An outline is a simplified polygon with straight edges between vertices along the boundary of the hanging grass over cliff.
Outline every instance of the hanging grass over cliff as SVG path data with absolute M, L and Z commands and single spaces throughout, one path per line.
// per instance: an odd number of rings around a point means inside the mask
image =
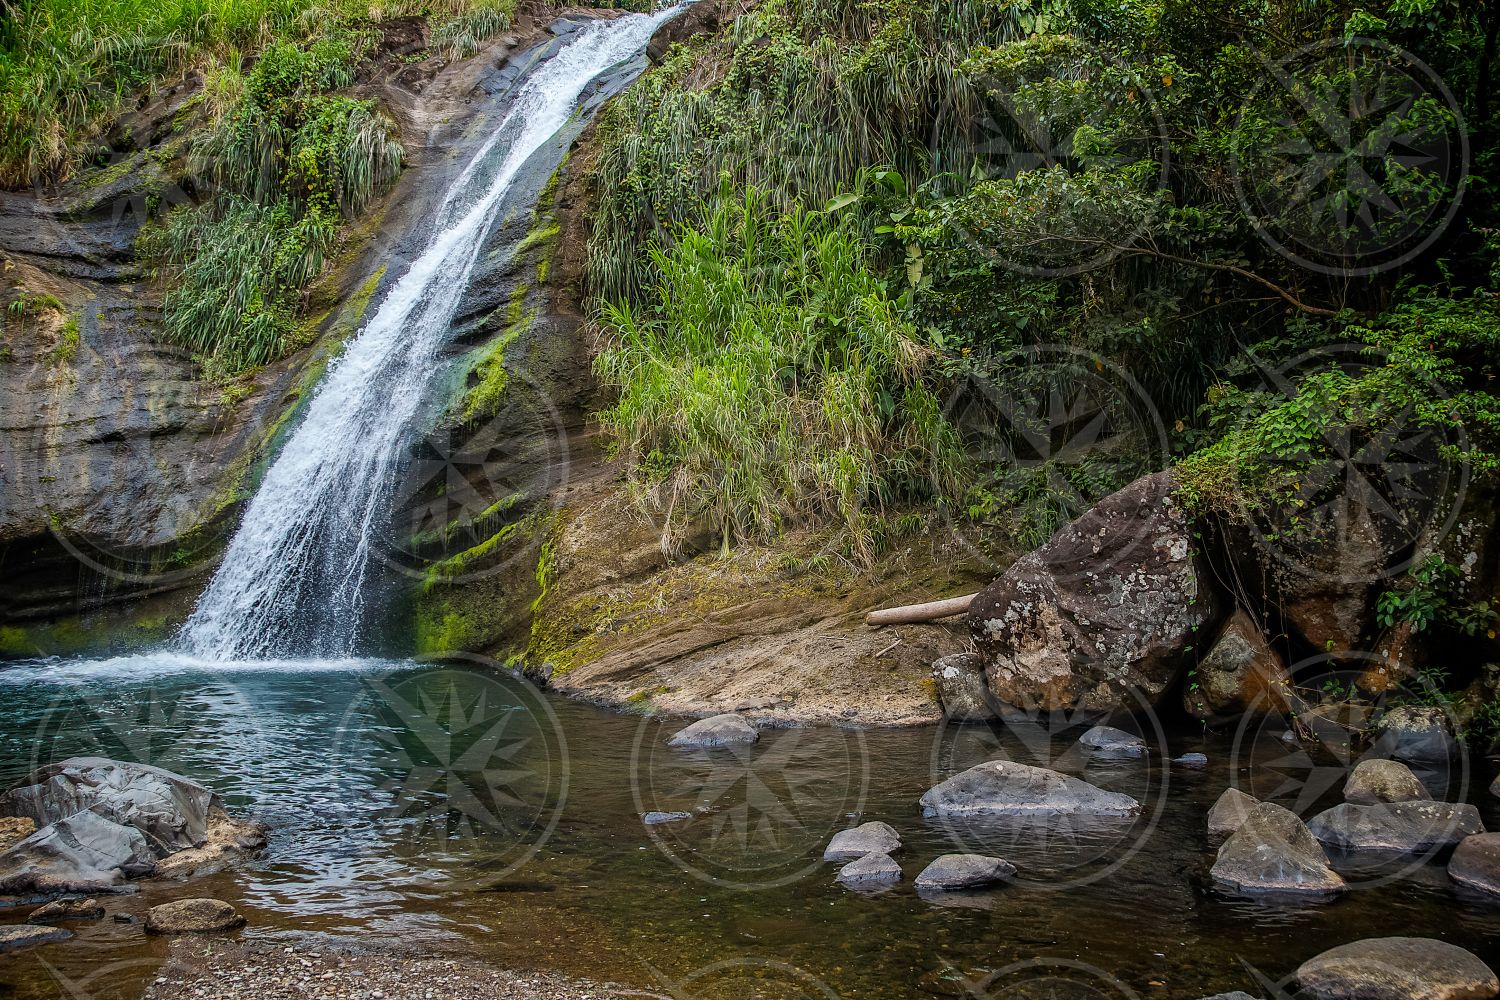
M 889 505 L 942 495 L 956 482 L 957 444 L 923 378 L 929 359 L 880 283 L 865 267 L 866 248 L 856 234 L 800 207 L 778 214 L 754 187 L 741 200 L 723 200 L 703 210 L 704 224 L 680 229 L 670 250 L 657 242 L 648 250 L 660 280 L 642 307 L 615 301 L 604 306 L 609 344 L 596 360 L 599 375 L 621 390 L 618 403 L 602 415 L 603 424 L 635 459 L 634 482 L 642 502 L 665 519 L 671 538 L 709 521 L 727 539 L 769 537 L 786 526 L 832 524 L 843 528 L 850 553 L 868 561 L 879 547 L 879 514 Z

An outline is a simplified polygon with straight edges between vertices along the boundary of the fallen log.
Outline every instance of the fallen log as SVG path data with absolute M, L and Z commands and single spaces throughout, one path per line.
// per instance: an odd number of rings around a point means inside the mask
M 865 623 L 870 626 L 883 626 L 934 621 L 965 613 L 978 593 L 959 597 L 919 604 L 877 610 L 866 614 Z

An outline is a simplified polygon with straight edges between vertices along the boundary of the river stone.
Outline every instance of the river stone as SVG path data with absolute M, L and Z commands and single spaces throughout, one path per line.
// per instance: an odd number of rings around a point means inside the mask
M 1326 896 L 1344 891 L 1346 886 L 1342 878 L 1329 867 L 1322 848 L 1299 818 L 1287 809 L 1272 803 L 1261 803 L 1252 810 L 1239 827 L 1220 848 L 1211 872 L 1212 879 L 1222 886 L 1247 894 Z
M 1199 768 L 1206 767 L 1208 763 L 1208 758 L 1205 754 L 1197 752 L 1191 752 L 1174 759 L 1172 762 L 1183 766 Z
M 824 861 L 845 861 L 860 858 L 870 854 L 890 854 L 901 848 L 901 841 L 895 829 L 883 822 L 871 821 L 835 834 L 824 853 Z
M 992 720 L 998 716 L 990 702 L 990 697 L 984 674 L 984 661 L 976 653 L 960 653 L 939 658 L 932 663 L 931 670 L 945 718 L 955 722 Z
M 1457 754 L 1457 744 L 1450 719 L 1444 709 L 1427 706 L 1404 706 L 1393 709 L 1382 718 L 1378 726 L 1380 733 L 1371 752 L 1405 761 L 1421 763 L 1447 762 Z
M 208 898 L 188 898 L 154 906 L 148 910 L 145 922 L 146 931 L 157 934 L 206 933 L 231 930 L 244 925 L 245 919 L 226 901 Z
M 1260 804 L 1259 800 L 1236 788 L 1230 786 L 1217 800 L 1208 812 L 1207 821 L 1208 832 L 1213 837 L 1227 837 L 1240 827 L 1248 815 Z
M 31 818 L 41 827 L 88 809 L 117 823 L 134 827 L 145 835 L 158 857 L 201 844 L 206 839 L 210 809 L 215 803 L 214 792 L 197 782 L 156 767 L 98 757 L 76 757 L 38 769 L 0 797 L 0 813 Z
M 1207 654 L 1196 666 L 1193 678 L 1196 682 L 1184 695 L 1184 706 L 1193 717 L 1205 720 L 1250 713 L 1256 715 L 1287 710 L 1291 680 L 1282 657 L 1268 644 L 1260 627 L 1244 609 L 1237 609 L 1226 622 Z
M 1345 803 L 1318 814 L 1307 825 L 1319 841 L 1348 851 L 1371 850 L 1414 854 L 1454 846 L 1466 837 L 1485 831 L 1478 812 L 1473 805 L 1427 801 L 1410 801 L 1367 805 Z
M 735 713 L 726 713 L 697 721 L 677 733 L 668 741 L 669 746 L 685 748 L 715 748 L 756 743 L 759 733 L 744 719 Z
M 925 816 L 1065 816 L 1069 815 L 1132 816 L 1140 812 L 1140 803 L 1129 795 L 1106 791 L 1079 779 L 1047 769 L 1004 760 L 997 760 L 979 764 L 929 789 L 919 800 Z
M 1449 861 L 1448 870 L 1450 878 L 1463 885 L 1495 895 L 1500 897 L 1500 833 L 1481 833 L 1469 836 L 1460 842 Z
M 1427 938 L 1392 937 L 1363 940 L 1330 949 L 1300 965 L 1294 974 L 1299 988 L 1298 997 L 1307 1000 L 1491 1000 L 1500 990 L 1500 982 L 1490 968 L 1469 951 L 1439 940 Z
M 994 698 L 1027 711 L 1083 710 L 1103 712 L 1157 704 L 1176 681 L 1199 632 L 1214 627 L 1220 612 L 1202 560 L 1195 552 L 1192 523 L 1175 498 L 1173 473 L 1167 471 L 1138 479 L 1057 532 L 1045 545 L 1019 560 L 973 600 L 966 618 L 977 648 L 986 661 L 987 684 Z
M 155 867 L 156 859 L 143 834 L 134 827 L 119 824 L 95 813 L 84 811 L 46 826 L 0 855 L 0 893 L 83 893 L 109 891 L 130 876 L 149 874 Z
M 1093 727 L 1080 737 L 1079 743 L 1091 750 L 1093 756 L 1108 758 L 1133 758 L 1143 756 L 1147 753 L 1146 743 L 1141 737 L 1117 728 L 1102 725 Z
M 0 953 L 41 944 L 65 940 L 73 936 L 70 931 L 60 928 L 27 924 L 0 924 Z
M 27 917 L 28 923 L 47 923 L 60 920 L 89 920 L 102 918 L 104 914 L 104 907 L 95 898 L 70 898 L 51 901 L 32 911 Z
M 871 853 L 849 863 L 842 867 L 835 878 L 838 882 L 851 886 L 858 886 L 899 881 L 901 877 L 901 868 L 888 854 L 878 853 Z
M 1399 761 L 1372 758 L 1359 761 L 1353 769 L 1342 791 L 1347 802 L 1364 805 L 1432 799 L 1431 794 L 1407 766 Z
M 917 889 L 937 889 L 944 890 L 978 888 L 1005 881 L 1015 874 L 1016 867 L 1003 859 L 975 854 L 947 854 L 939 857 L 929 864 L 917 877 L 914 884 Z
M 684 811 L 650 811 L 642 815 L 642 821 L 644 825 L 650 826 L 676 822 L 692 818 L 693 813 Z

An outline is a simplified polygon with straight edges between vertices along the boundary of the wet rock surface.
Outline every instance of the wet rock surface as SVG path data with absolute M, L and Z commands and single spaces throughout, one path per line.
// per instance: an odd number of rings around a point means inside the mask
M 851 862 L 842 867 L 835 878 L 841 884 L 854 887 L 886 884 L 900 881 L 902 874 L 899 864 L 887 854 L 872 853 Z
M 1005 882 L 1017 872 L 1014 865 L 1002 859 L 978 854 L 950 854 L 940 856 L 929 864 L 915 879 L 914 884 L 918 890 L 956 890 L 980 888 Z
M 869 854 L 890 854 L 900 849 L 901 841 L 896 830 L 884 822 L 872 821 L 835 834 L 824 852 L 824 860 L 836 861 L 857 859 Z
M 73 936 L 71 932 L 65 929 L 50 926 L 27 924 L 0 924 L 0 954 L 33 946 L 67 940 Z
M 1220 838 L 1227 837 L 1240 827 L 1252 811 L 1260 804 L 1259 800 L 1236 788 L 1231 787 L 1225 790 L 1210 809 L 1207 818 L 1207 828 L 1211 837 Z
M 132 827 L 119 824 L 89 811 L 83 811 L 47 825 L 0 856 L 0 893 L 19 894 L 43 894 L 114 891 L 129 878 L 150 874 L 157 861 L 143 834 Z
M 1100 502 L 1096 507 L 1058 532 L 1047 544 L 1020 559 L 974 599 L 967 618 L 977 649 L 985 657 L 988 687 L 999 701 L 1025 709 L 1107 711 L 1157 703 L 1177 679 L 1199 631 L 1213 626 L 1219 618 L 1219 603 L 1193 544 L 1192 525 L 1173 497 L 1175 482 L 1170 471 L 1143 478 Z
M 230 904 L 221 900 L 200 897 L 177 900 L 151 907 L 146 914 L 145 927 L 149 933 L 160 934 L 213 933 L 236 929 L 244 925 L 246 921 Z
M 1202 720 L 1232 716 L 1247 712 L 1262 714 L 1287 709 L 1291 680 L 1282 657 L 1267 642 L 1261 628 L 1244 609 L 1237 609 L 1225 623 L 1206 656 L 1195 668 L 1194 682 L 1184 696 L 1184 704 L 1189 714 Z
M 935 786 L 922 796 L 920 803 L 925 816 L 1075 816 L 1130 817 L 1140 812 L 1140 803 L 1129 795 L 1107 791 L 1082 780 L 1047 769 L 1010 761 L 999 760 L 981 763 Z
M 1440 764 L 1451 760 L 1457 753 L 1458 747 L 1451 719 L 1443 709 L 1429 706 L 1403 706 L 1393 709 L 1384 715 L 1379 724 L 1380 734 L 1375 742 L 1374 752 L 1408 762 L 1420 764 Z
M 1457 845 L 1463 838 L 1485 831 L 1478 812 L 1473 805 L 1425 801 L 1412 801 L 1369 805 L 1341 804 L 1315 816 L 1308 823 L 1308 828 L 1320 842 L 1347 851 L 1380 851 L 1394 853 L 1416 854 Z
M 1387 802 L 1399 802 L 1432 799 L 1432 795 L 1406 765 L 1398 761 L 1372 758 L 1359 761 L 1352 770 L 1343 790 L 1345 801 L 1365 805 Z
M 1080 744 L 1089 749 L 1094 756 L 1106 759 L 1125 759 L 1145 756 L 1147 752 L 1147 745 L 1141 737 L 1129 732 L 1110 726 L 1095 726 L 1083 734 L 1079 740 Z
M 1483 833 L 1470 836 L 1461 841 L 1449 860 L 1448 873 L 1452 880 L 1469 888 L 1500 897 L 1500 833 Z
M 1322 847 L 1296 815 L 1274 803 L 1260 803 L 1220 848 L 1210 876 L 1221 887 L 1244 895 L 1280 897 L 1304 896 L 1313 897 L 1331 896 L 1347 889 L 1344 880 L 1330 868 Z
M 48 923 L 73 920 L 90 920 L 101 919 L 104 914 L 104 907 L 94 898 L 55 899 L 32 911 L 26 919 L 31 923 Z
M 695 722 L 672 736 L 668 742 L 670 746 L 681 748 L 716 748 L 756 743 L 759 737 L 756 729 L 742 717 L 733 713 L 726 713 Z
M 1392 937 L 1363 940 L 1331 949 L 1302 964 L 1297 970 L 1298 997 L 1308 1000 L 1491 1000 L 1500 990 L 1500 981 L 1485 963 L 1466 950 L 1439 940 L 1427 938 Z

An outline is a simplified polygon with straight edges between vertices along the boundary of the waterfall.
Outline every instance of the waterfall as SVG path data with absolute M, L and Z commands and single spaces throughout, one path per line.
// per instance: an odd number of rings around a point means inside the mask
M 217 570 L 178 638 L 187 654 L 214 660 L 241 660 L 293 656 L 340 657 L 354 653 L 360 638 L 366 586 L 412 426 L 440 373 L 442 348 L 484 244 L 507 193 L 529 159 L 569 122 L 591 82 L 623 61 L 640 55 L 657 26 L 676 10 L 592 22 L 565 37 L 565 44 L 523 82 L 503 120 L 450 187 L 433 221 L 431 243 L 382 300 L 377 311 L 333 363 L 307 407 L 304 418 L 268 470 Z

